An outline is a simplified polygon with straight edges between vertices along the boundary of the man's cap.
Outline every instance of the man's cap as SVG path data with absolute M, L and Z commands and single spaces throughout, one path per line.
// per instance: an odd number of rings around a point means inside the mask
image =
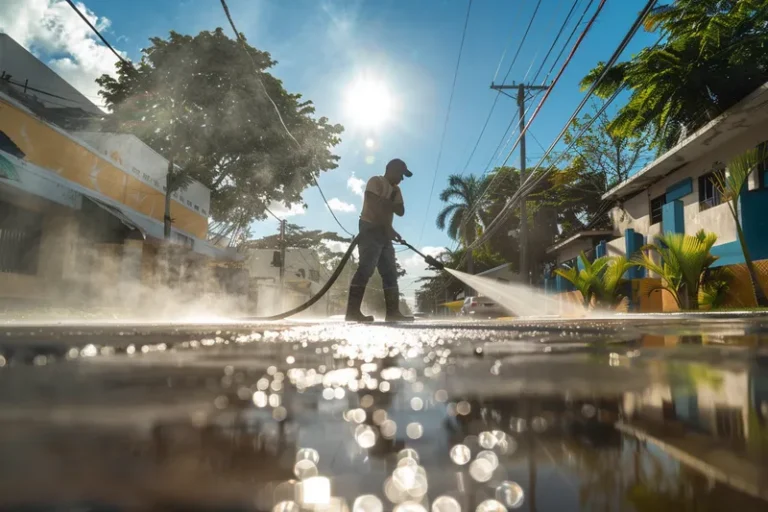
M 405 177 L 412 177 L 413 173 L 408 169 L 404 161 L 396 158 L 387 163 L 386 170 L 388 172 L 398 172 L 402 173 Z

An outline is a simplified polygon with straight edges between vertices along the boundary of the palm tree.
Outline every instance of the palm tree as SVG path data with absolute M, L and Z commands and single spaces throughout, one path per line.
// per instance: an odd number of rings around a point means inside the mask
M 472 175 L 464 177 L 459 175 L 450 175 L 448 181 L 448 186 L 440 194 L 440 201 L 448 203 L 438 215 L 436 222 L 438 229 L 446 229 L 449 236 L 454 240 L 458 240 L 466 247 L 470 245 L 476 240 L 478 233 L 484 225 L 487 201 L 483 196 L 486 186 L 486 180 Z M 467 272 L 473 274 L 474 268 L 472 251 L 468 251 L 467 256 Z
M 757 273 L 745 239 L 741 219 L 739 213 L 739 202 L 741 194 L 747 187 L 749 177 L 758 166 L 758 164 L 766 160 L 767 155 L 765 150 L 754 148 L 732 159 L 727 165 L 728 174 L 716 174 L 716 185 L 720 190 L 722 196 L 726 200 L 735 223 L 737 230 L 738 238 L 754 290 L 757 305 L 761 307 L 768 307 L 768 299 L 758 280 Z
M 662 284 L 652 290 L 659 289 L 667 290 L 672 296 L 681 310 L 698 309 L 699 301 L 699 294 L 705 272 L 718 259 L 710 251 L 718 237 L 713 233 L 706 233 L 702 229 L 693 236 L 676 233 L 666 233 L 657 237 L 655 244 L 648 245 L 642 248 L 642 253 L 633 260 L 634 263 L 660 276 Z M 656 252 L 660 256 L 661 263 L 657 263 L 650 253 Z
M 650 127 L 654 137 L 654 144 L 661 150 L 668 149 L 687 133 L 691 133 L 729 108 L 768 80 L 768 0 L 676 0 L 673 4 L 657 8 L 646 20 L 646 29 L 662 31 L 666 43 L 639 52 L 629 61 L 615 65 L 596 89 L 597 95 L 606 98 L 623 86 L 633 91 L 629 100 L 608 127 L 617 135 L 630 136 Z M 582 86 L 587 87 L 594 83 L 606 67 L 601 63 L 583 79 Z

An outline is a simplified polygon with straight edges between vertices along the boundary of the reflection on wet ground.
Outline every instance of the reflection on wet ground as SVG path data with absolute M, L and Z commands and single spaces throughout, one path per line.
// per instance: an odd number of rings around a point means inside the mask
M 2 327 L 0 345 L 0 509 L 47 510 L 78 506 L 77 510 L 223 510 L 369 512 L 549 511 L 768 510 L 768 352 L 768 323 L 759 319 L 647 321 L 598 321 L 452 325 L 429 323 L 402 327 L 323 324 L 176 326 Z

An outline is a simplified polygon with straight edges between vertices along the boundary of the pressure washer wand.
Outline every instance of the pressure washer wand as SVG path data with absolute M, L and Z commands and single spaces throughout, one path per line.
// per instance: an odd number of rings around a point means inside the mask
M 435 259 L 434 257 L 422 254 L 422 253 L 404 240 L 400 239 L 399 243 L 405 246 L 423 258 L 428 265 L 438 270 L 444 270 L 444 264 Z

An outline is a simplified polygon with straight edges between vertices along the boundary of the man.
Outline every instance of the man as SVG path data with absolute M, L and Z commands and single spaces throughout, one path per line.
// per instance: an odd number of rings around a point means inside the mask
M 411 177 L 412 173 L 401 159 L 394 159 L 387 164 L 384 176 L 373 176 L 367 183 L 364 197 L 364 201 L 359 223 L 358 245 L 359 257 L 359 266 L 351 281 L 346 316 L 346 321 L 371 322 L 375 319 L 371 316 L 363 315 L 360 309 L 367 284 L 375 269 L 379 271 L 383 283 L 386 306 L 386 322 L 412 321 L 413 317 L 403 316 L 399 310 L 400 297 L 397 281 L 396 259 L 392 241 L 400 241 L 401 237 L 392 227 L 393 215 L 404 216 L 404 201 L 399 186 L 404 177 Z

